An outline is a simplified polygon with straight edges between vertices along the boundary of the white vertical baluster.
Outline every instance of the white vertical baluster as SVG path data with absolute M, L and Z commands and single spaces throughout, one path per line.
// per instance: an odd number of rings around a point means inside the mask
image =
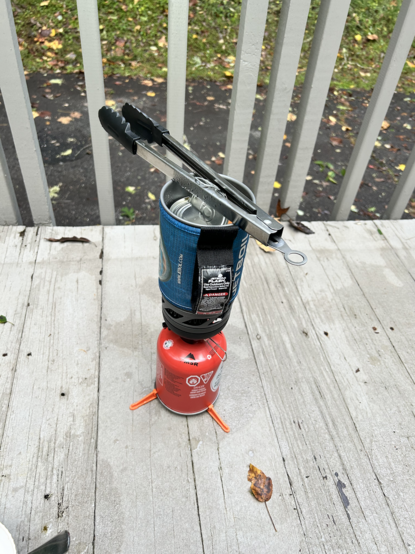
M 348 11 L 350 0 L 322 0 L 310 55 L 296 124 L 286 172 L 284 178 L 280 196 L 282 207 L 290 207 L 288 215 L 294 219 L 300 203 L 305 182 L 316 140 L 332 75 L 336 60 Z
M 9 171 L 7 162 L 2 145 L 0 140 L 0 225 L 22 225 L 22 221 Z
M 311 0 L 283 0 L 275 44 L 274 54 L 267 97 L 257 161 L 256 165 L 254 191 L 258 205 L 265 210 L 268 211 L 273 189 L 273 184 L 276 176 L 291 98 L 307 20 Z
M 187 46 L 188 22 L 189 3 L 188 0 L 169 0 L 168 21 L 168 64 L 167 87 L 167 127 L 172 136 L 181 143 L 183 143 L 185 108 L 186 80 Z M 180 164 L 176 157 L 168 151 L 167 156 L 174 159 Z
M 105 94 L 103 73 L 97 0 L 77 0 L 78 15 L 87 94 L 89 118 L 93 151 L 93 156 L 101 224 L 106 225 L 115 225 L 114 199 L 109 147 L 108 136 L 99 122 L 98 111 L 105 103 Z
M 382 219 L 400 219 L 408 203 L 415 188 L 415 146 L 410 155 L 404 171 L 393 194 L 388 206 Z
M 347 220 L 351 208 L 365 171 L 379 131 L 391 101 L 415 34 L 415 0 L 404 0 L 395 26 L 369 106 L 367 110 L 344 178 L 331 217 L 335 220 Z
M 268 6 L 268 0 L 243 0 L 240 20 L 233 88 L 225 155 L 224 173 L 239 180 L 243 180 L 249 136 L 255 99 L 259 67 Z
M 10 0 L 0 0 L 0 85 L 18 157 L 34 222 L 37 225 L 55 225 L 55 220 L 49 194 L 46 177 L 35 126 L 17 39 Z

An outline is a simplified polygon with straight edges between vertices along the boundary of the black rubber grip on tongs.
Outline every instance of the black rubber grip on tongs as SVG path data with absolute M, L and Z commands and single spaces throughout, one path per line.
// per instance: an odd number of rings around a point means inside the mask
M 125 103 L 122 109 L 122 113 L 124 117 L 131 125 L 132 131 L 138 135 L 141 139 L 150 143 L 154 142 L 160 146 L 163 146 L 163 134 L 169 134 L 168 130 L 147 115 L 138 108 L 128 103 Z
M 137 146 L 135 141 L 140 139 L 140 136 L 131 131 L 130 123 L 127 123 L 125 119 L 111 108 L 104 106 L 99 111 L 99 118 L 102 126 L 105 130 L 131 153 L 136 155 Z

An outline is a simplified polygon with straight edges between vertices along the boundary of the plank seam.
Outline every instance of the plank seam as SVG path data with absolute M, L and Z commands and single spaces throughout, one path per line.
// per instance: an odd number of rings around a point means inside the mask
M 199 525 L 201 539 L 202 549 L 203 554 L 205 554 L 204 542 L 203 538 L 202 525 L 200 515 L 198 492 L 196 482 L 196 478 L 194 465 L 193 454 L 191 446 L 191 442 L 190 431 L 189 427 L 188 416 L 186 416 L 186 422 L 188 434 L 188 440 L 191 460 L 193 477 L 194 483 L 195 495 Z
M 105 238 L 104 227 L 101 227 L 102 239 L 101 254 L 100 252 L 101 266 L 100 281 L 101 285 L 100 298 L 99 337 L 98 360 L 97 391 L 97 405 L 96 414 L 97 422 L 96 429 L 95 452 L 95 476 L 94 499 L 93 531 L 92 550 L 95 554 L 95 539 L 97 507 L 97 496 L 98 474 L 98 446 L 99 424 L 100 396 L 101 363 L 102 339 L 102 329 L 103 307 L 103 291 L 104 281 L 103 277 L 104 271 L 104 240 Z
M 308 552 L 310 552 L 307 542 L 307 536 L 300 515 L 303 512 L 300 506 L 287 469 L 285 459 L 282 455 L 281 447 L 273 417 L 270 407 L 267 394 L 264 385 L 261 373 L 259 369 L 259 365 L 253 346 L 246 320 L 244 309 L 243 301 L 239 299 L 243 320 L 247 333 L 251 350 L 255 363 L 266 403 L 268 415 L 269 415 L 275 435 L 279 450 L 287 477 L 288 482 L 296 508 L 297 515 L 299 520 L 301 529 L 304 537 Z
M 40 243 L 40 239 L 37 244 L 36 255 L 34 260 L 33 271 L 30 284 L 29 291 L 27 298 L 26 308 L 24 314 L 22 329 L 20 335 L 19 341 L 19 345 L 17 350 L 16 361 L 14 368 L 13 375 L 7 407 L 6 415 L 2 432 L 0 439 L 0 448 L 2 443 L 2 442 L 9 417 L 9 409 L 11 400 L 13 393 L 15 378 L 19 361 L 23 334 L 24 332 L 28 309 L 30 305 L 30 300 L 33 284 L 33 278 L 35 273 L 37 258 Z M 24 238 L 26 231 L 26 226 L 23 231 L 21 249 L 23 244 Z M 37 239 L 39 232 L 39 227 L 37 227 L 36 236 Z

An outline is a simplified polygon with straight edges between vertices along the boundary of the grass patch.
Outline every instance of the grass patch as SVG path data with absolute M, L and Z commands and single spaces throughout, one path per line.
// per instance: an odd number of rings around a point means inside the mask
M 139 76 L 145 78 L 165 78 L 167 70 L 167 30 L 168 0 L 98 0 L 105 75 Z M 23 63 L 28 72 L 45 71 L 75 72 L 83 70 L 76 4 L 75 0 L 27 0 L 12 2 Z M 370 90 L 375 84 L 401 4 L 401 0 L 352 0 L 332 80 L 332 87 Z M 231 80 L 233 76 L 241 6 L 241 0 L 191 0 L 189 12 L 187 78 L 219 81 Z M 280 15 L 281 1 L 270 2 L 263 46 L 258 83 L 266 85 L 269 80 L 275 38 Z M 320 1 L 312 0 L 297 76 L 297 85 L 303 83 Z M 415 42 L 402 73 L 398 89 L 413 94 L 415 87 Z

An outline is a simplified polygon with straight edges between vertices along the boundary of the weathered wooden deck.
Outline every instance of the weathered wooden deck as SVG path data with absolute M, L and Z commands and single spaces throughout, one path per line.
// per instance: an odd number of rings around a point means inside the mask
M 415 552 L 415 221 L 312 224 L 316 234 L 309 237 L 285 228 L 290 244 L 309 255 L 309 264 L 301 268 L 286 265 L 280 253 L 265 254 L 251 241 L 240 295 L 225 331 L 230 348 L 216 409 L 232 429 L 226 435 L 207 414 L 187 418 L 171 414 L 156 401 L 131 413 L 129 405 L 154 388 L 156 339 L 162 322 L 158 283 L 158 227 L 27 228 L 5 227 L 0 229 L 0 312 L 15 324 L 0 325 L 0 519 L 14 536 L 19 554 L 34 548 L 62 529 L 68 529 L 72 536 L 71 554 L 153 554 L 342 552 L 346 553 Z M 246 472 L 251 462 L 273 478 L 274 494 L 268 505 L 278 531 L 274 531 L 265 508 L 250 495 Z M 44 237 L 85 236 L 96 244 L 50 243 Z

